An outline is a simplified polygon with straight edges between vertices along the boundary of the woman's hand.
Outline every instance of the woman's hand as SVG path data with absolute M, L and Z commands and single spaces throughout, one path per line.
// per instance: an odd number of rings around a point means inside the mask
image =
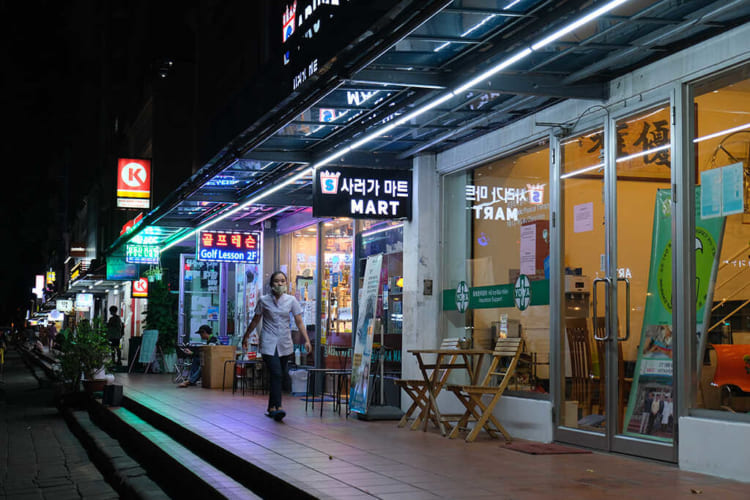
M 311 353 L 312 351 L 311 343 L 309 339 L 305 341 L 305 347 L 306 353 Z
M 243 350 L 247 351 L 248 347 L 248 340 L 247 336 L 244 336 L 242 342 L 242 346 Z

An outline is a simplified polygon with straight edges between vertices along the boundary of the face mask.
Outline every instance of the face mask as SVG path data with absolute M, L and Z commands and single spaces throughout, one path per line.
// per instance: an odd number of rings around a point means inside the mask
M 287 289 L 286 285 L 276 285 L 272 287 L 272 289 L 275 294 L 280 295 L 286 293 Z

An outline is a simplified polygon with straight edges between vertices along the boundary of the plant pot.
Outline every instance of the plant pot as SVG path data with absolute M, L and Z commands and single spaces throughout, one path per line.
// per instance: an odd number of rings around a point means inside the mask
M 83 380 L 82 382 L 84 390 L 87 394 L 92 394 L 96 392 L 102 392 L 106 384 L 106 379 L 95 379 L 91 380 Z

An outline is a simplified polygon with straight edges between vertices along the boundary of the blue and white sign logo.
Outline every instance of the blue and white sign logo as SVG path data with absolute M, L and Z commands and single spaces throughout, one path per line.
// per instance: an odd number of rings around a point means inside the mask
M 514 287 L 514 301 L 517 308 L 522 311 L 527 309 L 530 304 L 531 298 L 531 289 L 529 277 L 521 273 L 515 282 Z
M 455 298 L 456 306 L 459 313 L 464 313 L 467 309 L 469 304 L 470 298 L 469 288 L 465 281 L 460 281 L 456 289 Z

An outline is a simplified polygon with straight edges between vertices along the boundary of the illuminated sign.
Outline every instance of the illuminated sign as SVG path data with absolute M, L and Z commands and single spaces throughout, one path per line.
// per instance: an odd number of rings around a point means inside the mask
M 134 298 L 148 298 L 148 280 L 145 278 L 141 278 L 138 280 L 132 282 L 132 287 L 131 296 Z
M 133 219 L 130 220 L 123 225 L 120 232 L 120 236 L 128 232 L 142 219 L 144 215 L 142 211 L 141 213 Z
M 53 271 L 48 271 L 46 274 L 46 283 L 49 284 L 54 284 L 56 280 L 56 273 Z
M 379 169 L 336 167 L 316 170 L 313 185 L 313 217 L 348 217 L 362 219 L 411 219 L 412 171 L 407 170 Z
M 547 206 L 544 199 L 545 184 L 527 184 L 526 187 L 514 187 L 479 185 L 465 185 L 465 199 L 468 204 L 468 209 L 473 211 L 475 220 L 485 220 L 506 221 L 510 224 L 519 222 L 519 216 L 526 217 L 538 208 L 544 210 Z
M 59 299 L 57 300 L 56 301 L 56 309 L 61 312 L 66 313 L 72 312 L 74 304 L 72 300 L 67 300 Z
M 75 304 L 75 308 L 80 311 L 84 311 L 88 310 L 93 307 L 94 303 L 93 294 L 76 294 Z
M 132 159 L 118 158 L 117 175 L 117 208 L 150 208 L 151 163 L 150 160 L 144 159 Z
M 160 261 L 160 247 L 155 245 L 145 245 L 128 243 L 126 246 L 126 257 L 125 259 L 127 263 L 140 264 L 158 264 Z
M 260 264 L 260 232 L 254 232 L 201 231 L 198 237 L 197 250 L 197 258 L 201 261 L 246 263 L 255 264 Z
M 43 298 L 45 279 L 45 275 L 35 275 L 35 286 L 32 291 L 39 299 Z

